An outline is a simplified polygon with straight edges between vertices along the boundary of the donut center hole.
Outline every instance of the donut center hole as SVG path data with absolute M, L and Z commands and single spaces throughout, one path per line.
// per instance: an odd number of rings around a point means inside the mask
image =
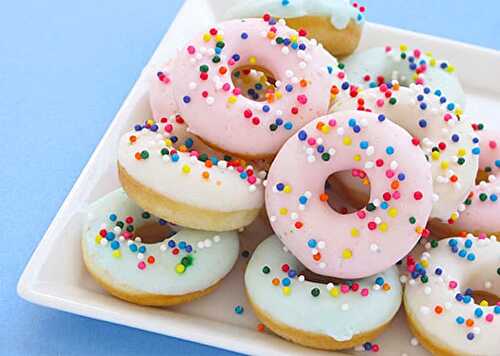
M 135 237 L 140 237 L 143 244 L 152 244 L 161 242 L 170 238 L 177 233 L 170 224 L 166 223 L 167 224 L 151 223 L 147 223 L 135 229 Z
M 326 276 L 321 275 L 311 271 L 311 270 L 305 268 L 298 274 L 304 276 L 306 281 L 312 282 L 315 283 L 325 284 L 325 285 L 329 283 L 340 284 L 344 282 L 344 280 L 338 278 Z
M 368 177 L 364 171 L 354 169 L 336 172 L 330 175 L 325 182 L 324 193 L 320 198 L 325 199 L 330 207 L 335 211 L 341 214 L 352 214 L 366 207 L 370 199 L 370 182 Z
M 266 101 L 269 95 L 273 95 L 276 89 L 276 76 L 269 70 L 263 66 L 253 65 L 248 65 L 236 68 L 231 73 L 232 82 L 235 87 L 240 89 L 242 95 L 247 98 L 254 101 L 261 102 Z
M 478 184 L 484 181 L 484 182 L 488 182 L 489 180 L 488 181 L 489 176 L 493 173 L 482 170 L 478 170 L 476 177 L 476 184 Z

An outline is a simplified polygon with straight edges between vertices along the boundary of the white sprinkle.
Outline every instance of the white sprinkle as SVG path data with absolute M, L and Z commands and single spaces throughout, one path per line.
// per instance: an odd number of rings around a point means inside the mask
M 416 337 L 412 337 L 410 341 L 410 344 L 413 346 L 418 346 L 419 344 L 419 342 Z
M 102 238 L 100 241 L 100 245 L 104 246 L 107 245 L 107 241 L 108 242 L 106 238 Z
M 195 82 L 190 82 L 189 85 L 189 89 L 192 90 L 196 89 L 197 85 Z
M 317 245 L 319 249 L 323 249 L 324 248 L 326 244 L 325 245 L 325 241 L 319 241 L 317 244 Z
M 206 101 L 208 105 L 213 105 L 213 104 L 215 101 L 214 97 L 208 96 L 210 97 L 207 97 Z
M 221 241 L 221 237 L 218 235 L 216 235 L 213 237 L 213 241 L 217 243 Z
M 378 250 L 379 249 L 377 244 L 373 243 L 371 244 L 370 245 L 370 250 L 373 252 L 377 252 Z
M 401 283 L 404 284 L 408 281 L 408 277 L 405 275 L 401 275 L 400 278 L 399 277 Z
M 420 312 L 425 315 L 428 315 L 430 311 L 429 307 L 423 306 L 420 307 Z
M 367 156 L 369 156 L 373 155 L 375 150 L 373 146 L 369 146 L 366 150 L 366 152 L 365 150 Z
M 308 156 L 307 159 L 308 163 L 312 163 L 315 162 L 316 158 L 313 156 Z
M 350 310 L 349 309 L 349 304 L 345 303 L 344 302 L 341 306 L 341 310 L 344 311 Z
M 277 220 L 276 216 L 270 216 L 270 220 L 271 222 L 275 222 Z
M 255 185 L 250 185 L 248 188 L 249 192 L 255 192 L 257 189 Z
M 207 238 L 207 239 L 204 240 L 204 246 L 208 248 L 212 246 L 212 240 L 211 240 Z
M 295 220 L 298 219 L 298 214 L 296 212 L 292 212 L 290 215 L 291 220 Z
M 199 241 L 197 244 L 197 246 L 199 249 L 203 249 L 204 248 L 204 244 L 203 241 Z
M 142 253 L 138 253 L 137 255 L 137 259 L 142 260 L 144 259 L 144 254 Z
M 339 136 L 343 136 L 345 133 L 345 129 L 343 127 L 339 127 L 336 131 Z
M 486 289 L 490 289 L 492 286 L 492 282 L 490 281 L 485 281 L 484 286 Z
M 322 269 L 326 268 L 326 263 L 324 262 L 320 262 L 319 264 L 319 268 Z
M 424 288 L 424 294 L 429 295 L 430 295 L 432 291 L 431 287 L 427 286 Z
M 304 282 L 305 280 L 305 279 L 304 275 L 299 275 L 298 278 L 299 282 Z
M 330 282 L 331 283 L 328 283 L 326 287 L 328 291 L 329 291 L 334 288 L 334 284 Z

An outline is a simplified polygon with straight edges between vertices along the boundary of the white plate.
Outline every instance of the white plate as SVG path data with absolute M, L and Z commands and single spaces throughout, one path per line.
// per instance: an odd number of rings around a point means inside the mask
M 216 21 L 231 0 L 187 0 L 113 121 L 34 253 L 19 281 L 18 292 L 21 297 L 34 303 L 73 313 L 245 353 L 289 355 L 320 352 L 300 347 L 267 333 L 256 332 L 257 321 L 246 301 L 244 294 L 242 274 L 246 260 L 242 257 L 234 270 L 215 293 L 191 304 L 169 309 L 154 309 L 126 303 L 112 297 L 100 289 L 88 275 L 82 263 L 80 244 L 82 224 L 82 208 L 118 186 L 116 171 L 116 149 L 119 137 L 134 122 L 142 120 L 150 115 L 147 99 L 147 75 L 157 63 L 161 63 L 187 40 Z M 457 68 L 468 97 L 467 113 L 479 121 L 485 122 L 494 118 L 500 110 L 500 89 L 497 85 L 497 80 L 500 76 L 500 52 L 424 35 L 368 23 L 365 27 L 361 48 L 388 44 L 397 45 L 403 43 L 433 51 L 439 58 L 450 58 Z M 421 355 L 426 354 L 424 350 L 410 345 L 411 336 L 404 323 L 404 317 L 400 315 L 387 332 L 377 340 L 384 355 Z M 242 315 L 235 314 L 233 308 L 240 304 L 246 308 Z M 249 243 L 252 239 L 242 239 L 243 243 Z

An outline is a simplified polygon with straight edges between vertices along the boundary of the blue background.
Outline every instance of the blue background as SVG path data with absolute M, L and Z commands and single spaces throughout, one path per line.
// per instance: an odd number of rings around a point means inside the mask
M 16 296 L 15 285 L 30 256 L 128 92 L 182 4 L 181 0 L 126 1 L 122 0 L 50 1 L 2 1 L 0 8 L 0 121 L 3 131 L 0 135 L 0 224 L 1 229 L 0 270 L 0 354 L 74 355 L 106 354 L 110 355 L 227 353 L 221 350 L 47 309 L 27 303 Z M 368 7 L 367 17 L 372 21 L 500 49 L 499 21 L 500 1 L 434 1 L 368 0 L 361 2 Z

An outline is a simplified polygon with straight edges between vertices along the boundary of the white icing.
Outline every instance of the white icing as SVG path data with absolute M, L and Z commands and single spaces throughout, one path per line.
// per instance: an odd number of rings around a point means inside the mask
M 151 244 L 143 244 L 135 242 L 138 247 L 145 246 L 147 250 L 143 253 L 132 252 L 129 247 L 133 242 L 129 240 L 120 242 L 120 257 L 113 257 L 111 243 L 104 238 L 98 244 L 95 237 L 103 227 L 110 229 L 115 225 L 108 217 L 113 213 L 122 221 L 128 216 L 134 217 L 134 224 L 136 228 L 150 221 L 155 223 L 159 220 L 153 216 L 146 220 L 142 216 L 143 210 L 130 200 L 122 188 L 110 193 L 89 206 L 88 211 L 88 219 L 85 226 L 82 241 L 88 262 L 92 265 L 92 270 L 97 273 L 105 280 L 130 292 L 169 295 L 180 295 L 206 289 L 222 279 L 232 268 L 238 257 L 239 249 L 239 240 L 236 232 L 217 232 L 199 231 L 182 228 L 170 239 L 177 242 L 184 241 L 192 246 L 193 250 L 190 254 L 193 258 L 193 263 L 181 274 L 176 273 L 176 265 L 181 262 L 182 257 L 189 255 L 184 249 L 177 255 L 172 255 L 172 248 L 167 247 L 168 241 Z M 154 256 L 155 261 L 152 265 L 147 262 L 149 256 Z M 137 264 L 143 261 L 147 266 L 143 269 L 139 269 Z M 200 249 L 197 243 L 210 240 Z
M 277 237 L 273 235 L 260 244 L 253 254 L 245 273 L 245 282 L 248 295 L 254 303 L 274 320 L 294 328 L 310 332 L 329 335 L 336 340 L 343 341 L 350 340 L 354 335 L 367 332 L 390 321 L 399 308 L 401 302 L 402 290 L 399 280 L 399 274 L 396 268 L 392 267 L 382 273 L 356 281 L 361 286 L 357 292 L 350 291 L 346 294 L 341 293 L 336 298 L 329 294 L 330 285 L 306 281 L 300 282 L 298 277 L 291 278 L 290 295 L 284 295 L 282 285 L 276 286 L 272 284 L 273 277 L 281 280 L 288 275 L 281 270 L 281 265 L 286 264 L 299 273 L 303 268 L 299 261 L 291 254 L 283 250 L 283 246 Z M 381 276 L 391 287 L 390 291 L 378 290 L 373 290 L 376 278 Z M 312 288 L 319 288 L 321 294 L 315 298 L 311 293 Z M 370 289 L 368 297 L 362 297 L 360 291 L 364 288 Z M 270 267 L 270 273 L 266 274 L 262 271 L 264 266 Z
M 349 0 L 291 0 L 287 1 L 279 0 L 247 0 L 231 7 L 224 15 L 224 19 L 232 19 L 248 17 L 259 17 L 266 13 L 270 13 L 271 15 L 283 18 L 294 18 L 306 16 L 329 16 L 331 21 L 332 26 L 339 30 L 345 29 L 351 20 L 359 24 L 364 23 L 364 17 L 362 13 L 351 4 Z
M 500 296 L 500 277 L 497 273 L 497 269 L 500 265 L 500 243 L 493 239 L 486 239 L 482 240 L 469 236 L 473 243 L 472 248 L 464 248 L 464 238 L 454 238 L 458 243 L 458 250 L 465 250 L 467 254 L 471 253 L 475 254 L 475 260 L 471 261 L 452 252 L 449 243 L 450 239 L 441 240 L 438 247 L 431 250 L 431 255 L 428 259 L 429 265 L 426 269 L 429 280 L 424 284 L 418 279 L 415 283 L 405 286 L 405 298 L 407 311 L 426 333 L 427 337 L 431 337 L 437 344 L 445 346 L 454 354 L 467 355 L 498 355 L 500 328 L 500 313 L 495 315 L 494 306 L 480 307 L 483 312 L 482 317 L 476 317 L 473 311 L 480 306 L 472 301 L 468 304 L 457 301 L 455 297 L 457 293 L 464 294 L 466 287 L 475 290 L 484 290 L 484 282 L 488 280 L 491 284 L 489 292 Z M 468 327 L 464 324 L 460 325 L 456 322 L 457 317 L 462 317 L 466 320 L 471 318 L 474 322 L 474 327 Z M 434 310 L 437 305 L 445 308 L 440 315 L 436 314 Z M 474 332 L 475 336 L 473 340 L 468 340 L 466 336 L 468 332 Z M 494 314 L 492 323 L 485 320 L 487 314 Z M 440 277 L 434 272 L 438 266 L 443 272 Z M 457 282 L 457 288 L 450 288 L 449 282 Z M 429 294 L 425 293 L 425 287 L 430 287 L 433 291 Z M 422 307 L 430 309 L 428 313 L 421 313 Z

